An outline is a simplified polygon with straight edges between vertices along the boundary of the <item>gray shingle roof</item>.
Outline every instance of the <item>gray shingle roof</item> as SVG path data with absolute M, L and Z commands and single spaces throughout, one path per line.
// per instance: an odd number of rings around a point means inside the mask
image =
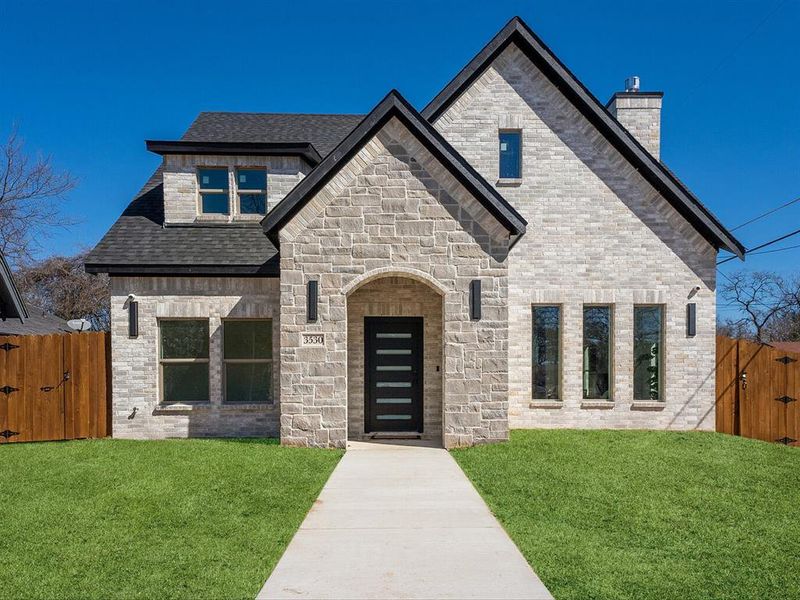
M 28 309 L 29 316 L 23 322 L 19 319 L 10 317 L 4 320 L 0 320 L 0 335 L 40 335 L 60 333 L 74 333 L 65 320 L 54 315 L 50 314 L 39 308 L 34 306 L 29 306 Z
M 264 113 L 201 112 L 181 139 L 185 141 L 214 142 L 254 142 L 271 143 L 280 142 L 311 143 L 323 157 L 337 146 L 351 130 L 363 119 L 364 115 L 344 114 L 298 114 Z
M 243 225 L 204 225 L 164 226 L 162 171 L 158 168 L 139 193 L 88 256 L 85 269 L 90 272 L 109 272 L 113 274 L 235 274 L 250 275 L 255 274 L 274 275 L 278 273 L 277 253 L 258 223 Z

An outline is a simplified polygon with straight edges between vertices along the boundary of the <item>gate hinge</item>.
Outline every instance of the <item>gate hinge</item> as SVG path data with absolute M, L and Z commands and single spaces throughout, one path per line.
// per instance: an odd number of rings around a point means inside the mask
M 8 385 L 4 385 L 6 386 L 0 387 L 0 392 L 1 392 L 7 395 L 11 394 L 11 393 L 19 390 L 19 388 L 13 387 Z
M 2 437 L 6 439 L 7 440 L 11 437 L 19 435 L 19 432 L 16 432 L 7 429 L 1 432 L 0 433 L 0 437 Z
M 796 361 L 798 360 L 787 355 L 776 359 L 776 361 L 780 362 L 785 365 Z
M 6 343 L 0 344 L 0 349 L 2 349 L 6 351 L 9 351 L 13 349 L 19 348 L 19 345 L 12 344 L 8 342 L 4 342 Z
M 781 402 L 785 404 L 796 401 L 796 399 L 785 395 L 784 396 L 776 398 L 774 399 L 777 401 Z
M 798 440 L 788 437 L 784 436 L 784 437 L 777 439 L 776 442 L 786 445 L 792 444 L 792 443 L 797 441 Z

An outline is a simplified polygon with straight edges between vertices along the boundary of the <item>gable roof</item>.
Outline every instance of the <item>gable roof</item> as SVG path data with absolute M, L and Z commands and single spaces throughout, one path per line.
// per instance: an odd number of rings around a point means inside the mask
M 422 116 L 432 123 L 438 119 L 448 108 L 492 63 L 510 44 L 515 44 L 565 96 L 645 178 L 690 223 L 711 243 L 718 249 L 724 249 L 743 259 L 745 248 L 713 215 L 685 185 L 681 182 L 659 161 L 654 158 L 610 113 L 519 17 L 514 17 L 456 76 L 422 111 Z
M 277 248 L 279 243 L 278 232 L 388 121 L 393 117 L 397 117 L 449 171 L 486 209 L 514 238 L 524 234 L 527 222 L 440 134 L 435 128 L 418 113 L 396 90 L 392 90 L 330 154 L 310 173 L 297 184 L 284 199 L 279 202 L 262 221 L 264 231 Z
M 365 116 L 356 114 L 310 114 L 266 113 L 201 112 L 181 138 L 182 142 L 223 143 L 298 144 L 311 144 L 321 156 L 325 156 L 339 144 Z
M 12 273 L 8 264 L 3 255 L 0 253 L 0 317 L 4 320 L 9 317 L 13 318 L 17 318 L 23 323 L 29 316 L 27 309 L 14 281 Z

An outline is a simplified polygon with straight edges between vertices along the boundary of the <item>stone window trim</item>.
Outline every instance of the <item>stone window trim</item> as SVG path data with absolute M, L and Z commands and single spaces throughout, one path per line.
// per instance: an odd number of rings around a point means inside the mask
M 181 401 L 171 401 L 165 398 L 164 383 L 164 366 L 172 364 L 206 364 L 208 367 L 207 372 L 209 380 L 208 384 L 210 389 L 210 367 L 211 363 L 210 354 L 210 330 L 208 319 L 203 317 L 168 317 L 164 318 L 157 318 L 157 328 L 158 332 L 156 353 L 158 364 L 158 400 L 157 409 L 163 409 L 173 407 L 177 409 L 181 407 L 195 407 L 211 406 L 210 399 L 189 402 Z M 162 326 L 163 322 L 174 322 L 176 321 L 206 321 L 206 325 L 209 330 L 209 356 L 202 358 L 162 358 L 161 353 L 161 346 L 162 342 L 161 338 Z
M 644 302 L 633 304 L 633 321 L 631 331 L 634 354 L 632 367 L 635 367 L 635 342 L 636 337 L 635 318 L 635 313 L 637 308 L 660 308 L 660 332 L 658 366 L 658 399 L 633 399 L 631 405 L 631 410 L 658 410 L 662 409 L 666 402 L 666 392 L 665 377 L 667 372 L 666 357 L 667 334 L 666 327 L 668 322 L 667 307 L 666 303 L 650 303 Z M 631 384 L 635 387 L 635 368 L 631 374 Z
M 267 406 L 271 406 L 275 404 L 274 392 L 274 380 L 275 374 L 274 365 L 275 361 L 274 356 L 274 350 L 270 346 L 270 358 L 266 359 L 261 358 L 231 359 L 225 357 L 225 343 L 224 338 L 226 334 L 226 324 L 233 322 L 267 322 L 271 331 L 274 325 L 272 318 L 262 318 L 232 317 L 232 318 L 221 318 L 221 330 L 222 336 L 220 357 L 222 364 L 221 380 L 222 388 L 222 407 L 231 408 L 235 408 Z M 269 394 L 263 402 L 243 402 L 229 401 L 226 396 L 227 394 L 227 364 L 270 364 L 271 370 L 269 388 Z
M 530 338 L 532 346 L 535 323 L 534 313 L 536 308 L 559 308 L 558 337 L 558 347 L 557 351 L 558 363 L 558 382 L 559 398 L 544 399 L 540 398 L 531 398 L 530 408 L 559 408 L 563 406 L 564 382 L 563 347 L 564 349 L 564 307 L 563 303 L 555 302 L 543 302 L 539 303 L 531 303 L 531 321 Z M 531 354 L 531 364 L 529 370 L 531 378 L 530 394 L 533 395 L 535 387 L 535 383 L 533 380 L 533 357 Z
M 228 165 L 214 163 L 216 164 L 204 164 L 195 166 L 196 193 L 196 220 L 202 222 L 261 221 L 269 210 L 268 204 L 269 170 L 265 165 Z M 259 170 L 265 172 L 266 184 L 264 190 L 239 190 L 237 172 L 248 170 Z M 208 169 L 225 169 L 228 173 L 228 189 L 202 188 L 200 176 L 200 171 Z M 204 213 L 202 199 L 203 193 L 228 193 L 228 214 L 214 213 Z M 241 214 L 240 194 L 263 194 L 265 198 L 265 213 Z

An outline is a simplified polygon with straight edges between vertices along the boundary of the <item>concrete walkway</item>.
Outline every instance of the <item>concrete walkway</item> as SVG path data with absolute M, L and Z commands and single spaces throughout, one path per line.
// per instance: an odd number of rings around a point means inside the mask
M 527 563 L 448 452 L 439 448 L 391 444 L 350 442 L 346 453 L 257 598 L 370 599 L 415 598 L 548 599 L 552 597 Z

